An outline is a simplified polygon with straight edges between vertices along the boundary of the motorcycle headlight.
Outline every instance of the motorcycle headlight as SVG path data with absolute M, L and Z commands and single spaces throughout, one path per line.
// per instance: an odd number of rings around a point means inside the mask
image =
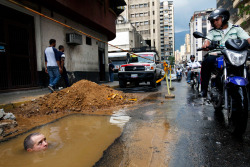
M 247 56 L 247 52 L 246 50 L 244 51 L 238 51 L 226 50 L 226 55 L 228 58 L 231 64 L 236 66 L 240 66 L 244 64 L 246 60 Z
M 121 67 L 120 66 L 119 71 L 123 72 L 121 71 L 125 71 L 125 67 Z

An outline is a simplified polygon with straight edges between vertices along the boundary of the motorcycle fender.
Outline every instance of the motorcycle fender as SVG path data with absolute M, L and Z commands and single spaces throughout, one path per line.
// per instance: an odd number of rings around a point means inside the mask
M 247 79 L 242 77 L 235 76 L 233 77 L 228 77 L 227 79 L 227 83 L 226 81 L 227 85 L 229 83 L 231 83 L 235 85 L 242 86 L 246 86 L 248 84 L 248 80 Z

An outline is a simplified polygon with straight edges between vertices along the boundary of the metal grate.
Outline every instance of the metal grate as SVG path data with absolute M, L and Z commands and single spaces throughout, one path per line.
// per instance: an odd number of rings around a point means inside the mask
M 145 69 L 145 67 L 143 66 L 126 66 L 125 69 L 125 71 L 144 71 Z

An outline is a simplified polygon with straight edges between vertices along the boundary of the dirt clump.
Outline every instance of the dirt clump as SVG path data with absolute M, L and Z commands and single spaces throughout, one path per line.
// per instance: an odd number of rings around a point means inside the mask
M 47 115 L 60 112 L 80 112 L 89 111 L 93 112 L 99 109 L 103 109 L 109 107 L 117 106 L 131 103 L 131 102 L 134 97 L 132 94 L 126 94 L 120 91 L 115 90 L 105 85 L 99 85 L 93 82 L 85 80 L 81 80 L 71 86 L 71 87 L 46 95 L 45 96 L 22 105 L 21 105 L 19 109 L 19 113 L 23 113 L 27 117 L 38 115 Z
M 81 80 L 74 84 L 70 87 L 62 90 L 51 93 L 37 99 L 24 103 L 10 111 L 15 115 L 18 126 L 12 128 L 5 132 L 6 136 L 5 137 L 0 135 L 0 140 L 6 137 L 10 137 L 26 131 L 34 127 L 42 125 L 50 122 L 54 120 L 70 114 L 79 113 L 87 114 L 104 115 L 112 115 L 114 111 L 124 107 L 132 104 L 136 104 L 137 100 L 134 94 L 126 93 L 112 89 L 112 88 L 106 85 L 99 85 L 93 82 L 85 80 Z

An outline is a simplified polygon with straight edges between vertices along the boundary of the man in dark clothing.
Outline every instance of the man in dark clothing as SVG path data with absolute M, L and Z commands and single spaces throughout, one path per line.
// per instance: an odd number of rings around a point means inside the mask
M 113 82 L 114 80 L 114 65 L 113 65 L 111 60 L 110 59 L 109 70 L 110 82 Z
M 63 71 L 62 74 L 61 73 L 63 80 L 64 78 L 65 86 L 68 87 L 69 87 L 69 82 L 66 69 L 64 65 L 65 64 L 65 60 L 64 47 L 63 45 L 60 45 L 58 49 L 59 49 L 59 53 L 61 60 L 61 66 Z

